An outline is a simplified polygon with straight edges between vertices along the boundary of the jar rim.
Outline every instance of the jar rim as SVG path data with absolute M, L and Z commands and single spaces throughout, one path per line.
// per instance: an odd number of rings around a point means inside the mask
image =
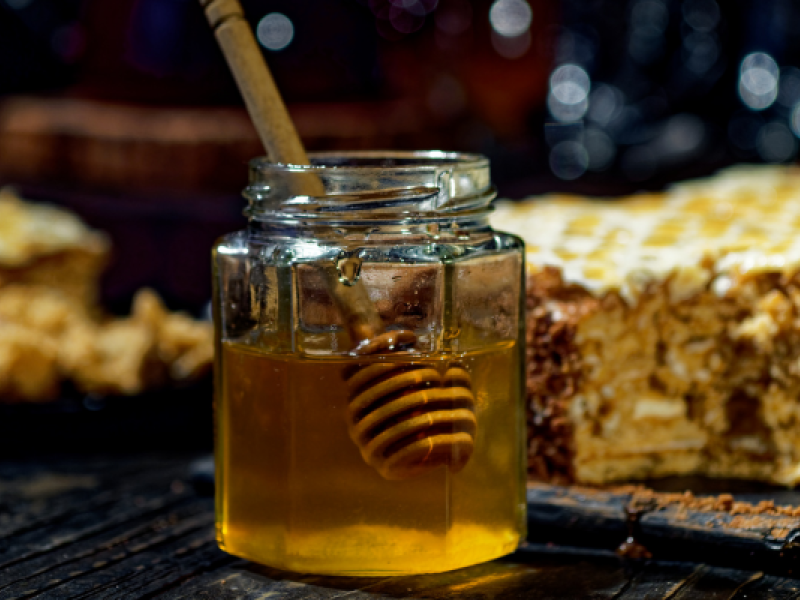
M 335 151 L 313 152 L 308 154 L 311 165 L 302 165 L 271 162 L 268 157 L 256 157 L 249 161 L 251 169 L 291 172 L 312 172 L 334 169 L 338 172 L 363 172 L 370 169 L 386 171 L 420 172 L 436 168 L 449 168 L 459 172 L 463 169 L 489 168 L 489 159 L 481 154 L 452 151 L 431 150 L 413 151 L 379 150 L 356 150 L 354 151 Z
M 307 222 L 383 222 L 415 220 L 470 219 L 477 213 L 488 213 L 489 205 L 497 193 L 490 181 L 489 159 L 481 155 L 433 150 L 421 151 L 366 151 L 324 152 L 309 154 L 311 165 L 290 165 L 270 162 L 264 156 L 250 161 L 250 182 L 243 194 L 250 204 L 244 211 L 250 220 L 279 221 L 302 219 Z M 317 180 L 311 195 L 305 192 L 310 188 L 296 183 L 308 182 L 307 176 Z

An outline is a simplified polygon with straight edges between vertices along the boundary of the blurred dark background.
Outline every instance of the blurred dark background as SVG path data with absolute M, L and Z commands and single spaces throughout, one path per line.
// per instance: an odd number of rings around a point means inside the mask
M 800 22 L 800 4 L 786 0 L 243 0 L 243 5 L 308 150 L 383 148 L 460 150 L 488 154 L 500 195 L 514 198 L 554 190 L 601 195 L 660 188 L 676 179 L 704 175 L 733 162 L 790 162 L 796 159 L 800 128 L 800 37 L 791 34 Z M 103 292 L 111 310 L 125 311 L 134 289 L 153 285 L 171 306 L 199 313 L 209 297 L 208 249 L 217 235 L 243 226 L 239 193 L 246 180 L 246 160 L 262 151 L 197 0 L 0 0 L 0 184 L 13 184 L 27 197 L 64 204 L 112 235 L 116 252 Z

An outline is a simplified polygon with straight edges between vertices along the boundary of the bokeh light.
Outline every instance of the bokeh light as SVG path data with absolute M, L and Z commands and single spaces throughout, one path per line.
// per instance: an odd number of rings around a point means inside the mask
M 502 56 L 509 59 L 519 58 L 527 52 L 531 44 L 530 28 L 533 16 L 532 10 L 525 0 L 496 0 L 492 5 L 489 12 L 489 19 L 492 29 L 491 41 L 495 51 Z
M 550 167 L 553 173 L 562 180 L 572 180 L 576 179 L 585 173 L 589 165 L 589 156 L 584 146 L 580 142 L 574 141 L 562 141 L 555 145 L 550 151 L 549 160 Z
M 584 134 L 583 144 L 587 153 L 588 159 L 588 169 L 594 171 L 603 171 L 609 168 L 613 162 L 616 154 L 616 147 L 611 138 L 599 128 L 587 128 Z
M 6 4 L 13 9 L 20 9 L 24 8 L 28 6 L 32 3 L 32 0 L 6 0 Z
M 292 21 L 284 14 L 275 12 L 265 15 L 258 23 L 256 29 L 256 36 L 261 45 L 269 50 L 278 51 L 287 47 L 291 42 L 294 36 L 294 27 Z
M 664 48 L 664 34 L 669 22 L 669 12 L 662 0 L 640 0 L 631 6 L 630 17 L 630 29 L 628 43 L 628 52 L 635 61 L 641 64 L 650 64 L 663 54 Z
M 499 35 L 493 32 L 492 37 L 492 44 L 496 52 L 505 58 L 512 59 L 519 58 L 527 52 L 531 44 L 531 35 L 527 30 L 523 35 L 512 37 L 507 37 Z
M 663 132 L 658 141 L 659 153 L 666 158 L 672 158 L 682 155 L 690 156 L 695 155 L 705 142 L 706 128 L 702 120 L 695 115 L 687 113 L 680 113 L 670 117 L 665 124 Z
M 778 94 L 779 71 L 776 61 L 768 54 L 761 52 L 755 52 L 746 56 L 741 63 L 738 89 L 740 97 L 745 105 L 754 110 L 762 110 L 771 106 L 776 99 Z
M 591 84 L 589 76 L 585 69 L 575 64 L 569 64 L 561 66 L 554 70 L 550 78 L 550 90 L 547 101 L 548 107 L 553 117 L 560 122 L 573 121 L 583 118 L 588 109 L 588 100 Z
M 603 127 L 607 126 L 620 115 L 625 103 L 625 98 L 621 91 L 614 85 L 602 83 L 596 86 L 591 93 L 589 99 L 588 118 Z
M 705 73 L 715 65 L 720 55 L 720 47 L 716 35 L 710 33 L 699 31 L 692 31 L 683 38 L 682 58 L 687 69 L 698 75 Z
M 489 12 L 489 17 L 490 23 L 494 31 L 501 36 L 506 37 L 516 37 L 525 34 L 531 26 L 533 15 L 531 8 L 525 0 L 496 0 L 492 5 Z
M 716 27 L 720 19 L 720 10 L 716 0 L 688 0 L 682 4 L 682 10 L 684 21 L 693 29 L 699 32 L 710 32 Z

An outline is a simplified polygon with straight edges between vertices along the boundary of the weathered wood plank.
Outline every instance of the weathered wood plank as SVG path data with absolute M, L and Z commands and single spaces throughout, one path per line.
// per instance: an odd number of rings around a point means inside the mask
M 82 466 L 71 461 L 65 461 L 48 468 L 32 466 L 28 473 L 17 465 L 3 465 L 0 469 L 0 555 L 9 549 L 8 541 L 14 536 L 31 531 L 41 531 L 50 526 L 59 532 L 64 520 L 83 514 L 102 514 L 125 505 L 134 505 L 149 497 L 162 496 L 170 490 L 170 484 L 185 473 L 185 466 L 181 464 L 163 465 L 159 468 L 155 462 L 147 469 L 149 460 L 133 467 L 125 462 L 118 465 L 104 461 L 88 461 Z
M 189 600 L 197 598 L 220 600 L 256 600 L 277 599 L 292 600 L 307 599 L 330 600 L 337 598 L 346 598 L 352 600 L 377 600 L 375 595 L 356 590 L 344 591 L 332 588 L 327 588 L 291 580 L 273 580 L 252 571 L 227 567 L 188 582 L 171 592 L 157 597 L 161 600 Z
M 139 570 L 136 576 L 125 580 L 121 577 L 114 591 L 114 600 L 134 600 L 145 597 L 153 597 L 159 594 L 163 594 L 205 574 L 215 572 L 224 567 L 240 560 L 222 552 L 209 532 L 203 539 L 203 543 L 195 547 L 196 540 L 189 541 L 183 548 L 176 549 L 173 556 L 167 557 L 158 564 L 147 569 Z
M 116 553 L 109 551 L 92 557 L 93 561 L 82 561 L 72 567 L 77 570 L 68 573 L 57 585 L 49 586 L 46 577 L 29 583 L 34 584 L 42 584 L 40 590 L 62 597 L 102 598 L 107 597 L 117 598 L 123 595 L 123 591 L 132 588 L 152 587 L 157 582 L 156 590 L 160 591 L 170 584 L 177 572 L 182 557 L 175 558 L 173 554 L 183 548 L 190 547 L 196 548 L 209 543 L 208 531 L 202 531 L 189 533 L 177 531 L 161 539 L 156 535 L 152 539 L 138 542 L 136 548 L 122 547 Z M 54 572 L 57 578 L 62 573 Z
M 695 565 L 684 563 L 657 562 L 647 564 L 632 578 L 630 583 L 619 597 L 619 600 L 653 600 L 694 598 L 699 589 L 703 589 L 709 598 L 730 598 L 744 586 L 764 578 L 765 574 L 729 569 L 712 568 L 705 565 Z
M 766 571 L 781 575 L 788 575 L 800 570 L 800 546 L 793 541 L 800 533 L 800 517 L 765 513 L 748 519 L 726 511 L 693 509 L 676 505 L 659 505 L 654 500 L 652 508 L 642 508 L 635 523 L 635 540 L 647 548 L 654 557 L 660 560 L 710 562 L 723 566 Z M 629 506 L 632 496 L 630 491 L 600 490 L 540 484 L 528 484 L 528 517 L 529 539 L 575 546 L 591 546 L 613 549 L 629 536 L 631 526 Z M 749 495 L 750 499 L 770 497 Z
M 742 600 L 756 598 L 768 598 L 771 600 L 786 600 L 800 598 L 800 580 L 783 578 L 768 575 L 763 577 L 756 579 L 741 587 L 735 594 L 731 596 L 730 600 Z
M 56 523 L 50 522 L 37 529 L 30 529 L 15 535 L 10 535 L 5 538 L 3 544 L 7 549 L 0 557 L 0 568 L 9 574 L 18 569 L 20 564 L 34 560 L 38 557 L 47 560 L 47 556 L 61 549 L 69 549 L 68 554 L 75 552 L 78 548 L 117 536 L 124 536 L 137 529 L 148 527 L 168 510 L 186 501 L 183 497 L 166 496 L 146 497 L 134 507 L 109 505 L 108 512 L 89 508 L 76 514 L 72 514 Z M 209 508 L 205 504 L 194 507 L 195 511 L 205 511 Z M 13 556 L 8 555 L 13 551 Z
M 15 598 L 71 598 L 129 600 L 136 598 L 178 599 L 183 598 L 301 598 L 373 600 L 377 598 L 603 598 L 611 600 L 642 598 L 723 598 L 733 600 L 754 597 L 786 598 L 799 597 L 800 581 L 756 572 L 678 562 L 623 563 L 610 551 L 530 544 L 504 559 L 444 574 L 396 577 L 333 577 L 285 572 L 234 558 L 218 550 L 214 539 L 213 499 L 196 495 L 189 485 L 189 459 L 132 458 L 104 459 L 69 458 L 46 462 L 24 461 L 0 465 L 0 600 Z
M 728 569 L 703 565 L 697 565 L 690 576 L 683 581 L 669 594 L 665 596 L 665 600 L 729 600 L 737 595 L 746 587 L 764 577 L 763 573 L 750 573 L 734 569 Z
M 0 486 L 0 496 L 7 506 L 15 507 L 17 519 L 5 519 L 0 549 L 0 597 L 71 597 L 67 590 L 80 589 L 82 593 L 96 586 L 139 577 L 139 582 L 158 590 L 174 585 L 184 578 L 231 560 L 218 549 L 213 538 L 213 500 L 199 497 L 179 478 L 188 476 L 187 460 L 89 461 L 56 461 L 45 468 L 17 469 L 4 465 L 0 472 L 8 476 Z M 159 553 L 164 553 L 159 562 L 171 562 L 158 585 L 152 585 L 160 571 L 145 563 L 159 557 L 143 555 L 154 539 Z M 94 480 L 90 485 L 69 486 L 69 477 L 86 479 L 88 470 Z M 169 551 L 171 539 L 178 540 L 173 552 Z M 196 537 L 180 545 L 187 535 Z M 118 590 L 110 597 L 120 597 Z M 141 578 L 143 569 L 148 577 Z
M 213 531 L 213 515 L 209 514 L 207 503 L 195 501 L 159 518 L 151 518 L 145 523 L 137 522 L 133 528 L 128 522 L 118 528 L 74 543 L 55 552 L 44 553 L 5 570 L 4 579 L 7 583 L 0 588 L 0 599 L 21 596 L 26 589 L 49 590 L 58 586 L 73 589 L 77 587 L 69 583 L 80 579 L 78 587 L 101 583 L 114 574 L 111 566 L 124 562 L 128 570 L 132 571 L 140 565 L 148 566 L 153 561 L 169 554 L 171 549 L 176 549 L 185 543 L 185 539 L 199 535 L 204 543 L 211 541 L 210 536 Z
M 321 598 L 339 598 L 341 594 L 369 594 L 375 597 L 399 597 L 440 599 L 457 597 L 494 598 L 614 598 L 627 584 L 628 580 L 620 563 L 612 554 L 592 554 L 592 562 L 565 555 L 547 555 L 528 550 L 518 552 L 507 558 L 445 573 L 426 575 L 391 577 L 331 577 L 291 573 L 247 563 L 238 566 L 239 582 L 260 580 L 269 586 L 267 590 L 275 590 L 274 582 L 301 584 L 314 588 L 316 594 L 321 594 L 320 590 L 327 590 Z

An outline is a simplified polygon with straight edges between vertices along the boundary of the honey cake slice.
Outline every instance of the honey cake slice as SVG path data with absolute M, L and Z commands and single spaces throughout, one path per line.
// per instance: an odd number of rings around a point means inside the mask
M 493 227 L 520 235 L 527 243 L 528 283 L 527 357 L 529 473 L 532 478 L 558 482 L 601 483 L 685 474 L 754 479 L 792 486 L 800 481 L 800 235 L 800 168 L 779 166 L 736 166 L 706 179 L 677 184 L 662 193 L 603 199 L 552 195 L 516 202 L 498 202 Z

